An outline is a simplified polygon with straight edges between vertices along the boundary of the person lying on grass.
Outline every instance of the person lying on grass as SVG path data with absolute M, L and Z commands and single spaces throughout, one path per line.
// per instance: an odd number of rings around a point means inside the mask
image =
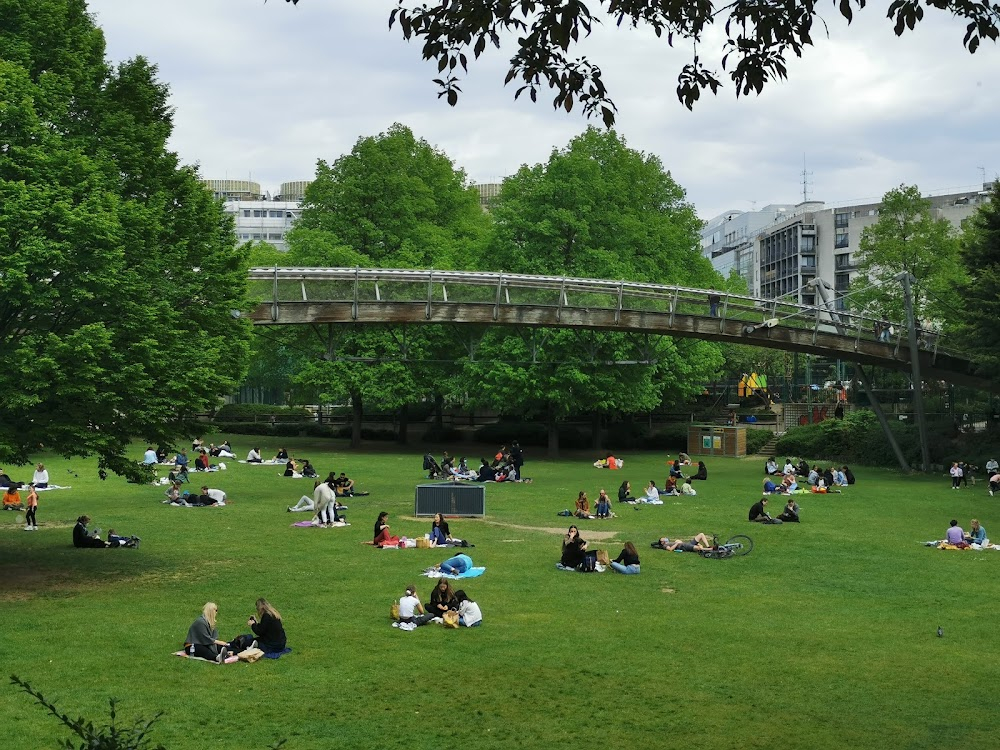
M 444 574 L 455 575 L 460 575 L 472 569 L 473 565 L 473 561 L 468 555 L 462 554 L 458 554 L 434 566 L 434 569 L 439 570 Z
M 108 530 L 108 545 L 113 548 L 125 547 L 138 549 L 141 538 L 137 536 L 132 536 L 124 537 L 117 534 L 114 528 Z
M 652 548 L 658 548 L 669 551 L 674 551 L 679 550 L 685 552 L 701 552 L 709 550 L 713 547 L 712 543 L 704 533 L 698 533 L 689 540 L 679 539 L 670 540 L 668 537 L 661 537 L 658 541 L 651 544 Z

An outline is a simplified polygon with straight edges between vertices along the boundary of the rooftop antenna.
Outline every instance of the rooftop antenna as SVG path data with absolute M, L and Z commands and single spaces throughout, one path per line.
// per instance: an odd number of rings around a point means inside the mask
M 807 171 L 806 164 L 806 157 L 803 153 L 803 169 L 801 173 L 802 181 L 802 188 L 803 202 L 808 202 L 809 188 L 810 183 L 809 179 L 814 173 Z
M 981 171 L 982 179 L 982 183 L 985 190 L 986 180 L 986 169 L 984 166 L 980 166 L 977 168 Z

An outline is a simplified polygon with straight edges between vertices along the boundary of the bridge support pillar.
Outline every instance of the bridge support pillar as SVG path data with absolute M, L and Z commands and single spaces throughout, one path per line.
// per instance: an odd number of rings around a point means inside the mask
M 861 383 L 869 399 L 870 404 L 878 419 L 883 430 L 883 432 L 895 455 L 900 466 L 903 471 L 910 471 L 910 467 L 903 454 L 889 426 L 888 421 L 877 399 L 868 377 L 864 370 L 860 364 L 855 363 L 855 368 Z

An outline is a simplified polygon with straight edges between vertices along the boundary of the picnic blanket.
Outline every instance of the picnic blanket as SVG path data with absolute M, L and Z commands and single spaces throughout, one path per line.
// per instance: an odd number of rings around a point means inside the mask
M 422 573 L 423 576 L 436 579 L 444 578 L 453 580 L 458 579 L 473 578 L 481 576 L 485 573 L 486 567 L 474 567 L 460 574 L 448 574 L 436 569 L 428 569 Z
M 205 659 L 200 657 L 189 655 L 182 649 L 182 650 L 175 652 L 173 655 L 192 660 L 197 660 L 210 663 L 219 663 L 214 660 Z M 238 658 L 237 654 L 230 652 L 224 662 L 226 664 L 238 663 Z
M 254 466 L 267 466 L 284 465 L 288 462 L 271 459 L 267 459 L 260 462 L 249 462 L 245 460 L 239 460 L 239 464 L 246 464 Z
M 933 540 L 922 543 L 926 546 L 942 550 L 973 550 L 977 551 L 986 550 L 1000 550 L 1000 545 L 992 544 L 980 545 L 975 543 L 961 546 L 949 543 L 945 540 Z
M 71 486 L 62 486 L 53 484 L 49 484 L 48 486 L 43 488 L 39 487 L 35 488 L 37 492 L 43 492 L 53 490 L 62 490 L 71 489 Z
M 324 528 L 318 522 L 308 521 L 304 521 L 291 524 L 291 527 L 308 528 Z M 331 525 L 336 528 L 350 526 L 350 524 L 346 522 L 335 522 Z
M 271 659 L 278 659 L 282 656 L 292 652 L 292 648 L 287 647 L 280 651 L 264 652 L 264 658 Z

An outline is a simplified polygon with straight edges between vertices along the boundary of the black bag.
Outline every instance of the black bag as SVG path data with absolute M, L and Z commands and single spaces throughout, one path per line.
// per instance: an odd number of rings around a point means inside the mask
M 596 572 L 597 556 L 596 551 L 592 552 L 587 552 L 582 563 L 578 567 L 579 572 Z

